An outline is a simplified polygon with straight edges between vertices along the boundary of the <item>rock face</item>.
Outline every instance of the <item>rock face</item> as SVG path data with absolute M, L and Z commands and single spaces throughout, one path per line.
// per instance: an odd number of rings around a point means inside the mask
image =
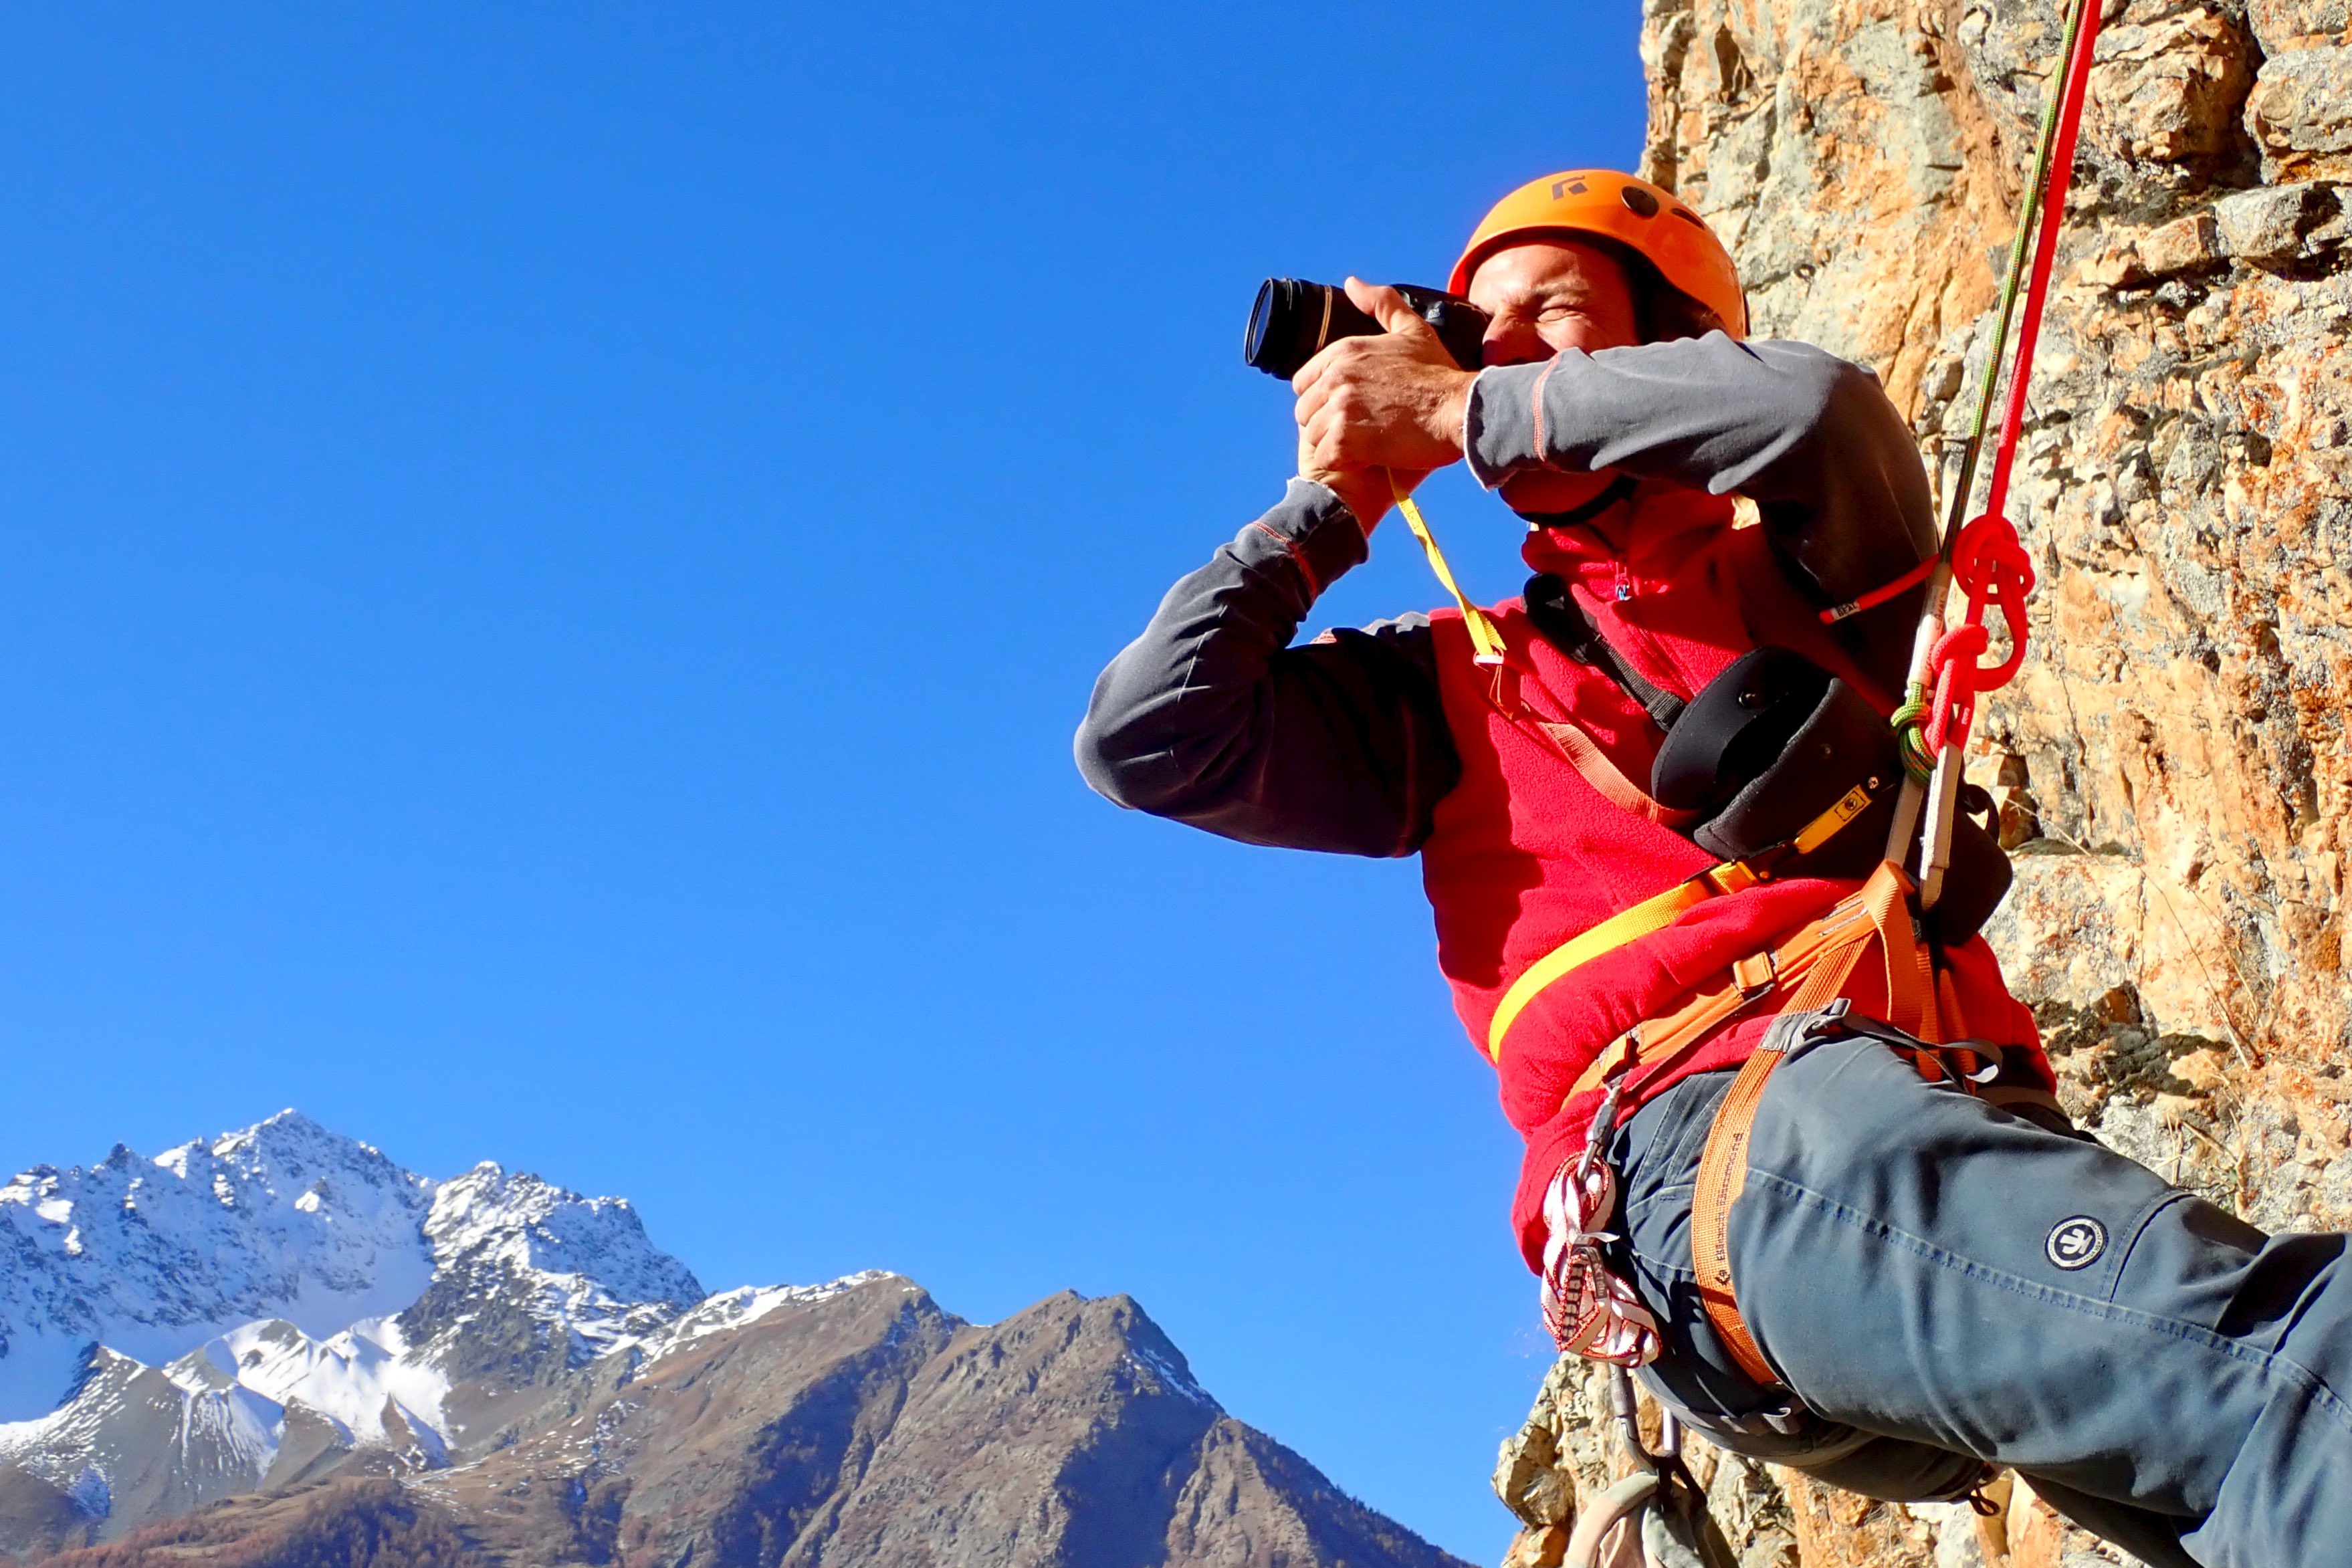
M 2107 1142 L 2272 1229 L 2352 1227 L 2343 885 L 2352 772 L 2344 704 L 2352 681 L 2352 9 L 2341 0 L 2106 0 L 2089 112 L 2010 514 L 2036 560 L 2031 652 L 2018 683 L 1987 702 L 1972 775 L 1996 790 L 2019 882 L 1990 932 L 2016 991 L 2036 1007 L 2076 1117 Z M 2063 24 L 2060 0 L 1646 0 L 1643 51 L 1652 98 L 1645 170 L 1706 212 L 1741 258 L 1760 332 L 1811 340 L 1877 369 L 1948 485 L 1982 367 L 1987 322 Z M 1801 1531 L 1811 1504 L 1801 1489 L 1757 1516 L 1748 1561 L 1924 1565 L 1935 1548 L 1862 1528 Z M 1570 1422 L 1566 1444 L 1596 1469 L 1601 1451 Z M 1957 1559 L 1978 1548 L 1939 1523 Z
M 625 1201 L 583 1197 L 488 1164 L 445 1183 L 415 1176 L 372 1150 L 288 1112 L 255 1128 L 144 1160 L 122 1148 L 91 1169 L 41 1167 L 0 1188 L 0 1383 L 35 1413 L 0 1423 L 0 1563 L 79 1568 L 173 1568 L 194 1560 L 236 1568 L 555 1568 L 559 1564 L 728 1568 L 956 1563 L 1164 1568 L 1463 1568 L 1463 1564 L 1339 1492 L 1301 1458 L 1230 1417 L 1193 1379 L 1181 1353 L 1131 1300 L 1055 1296 L 993 1327 L 962 1323 L 908 1280 L 873 1272 L 819 1286 L 749 1288 L 707 1295 L 686 1266 L 655 1248 Z

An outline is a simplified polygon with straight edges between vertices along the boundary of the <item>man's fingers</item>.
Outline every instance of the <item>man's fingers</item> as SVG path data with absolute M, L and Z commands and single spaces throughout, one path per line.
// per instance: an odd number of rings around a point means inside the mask
M 1326 463 L 1339 455 L 1336 449 L 1340 433 L 1336 422 L 1318 414 L 1298 425 L 1298 440 L 1303 440 L 1313 454 Z
M 1347 466 L 1348 432 L 1344 423 L 1326 415 L 1319 415 L 1304 425 L 1303 437 L 1313 452 L 1319 465 L 1333 469 Z
M 1320 456 L 1336 461 L 1344 455 L 1350 443 L 1351 426 L 1338 410 L 1327 404 L 1305 414 L 1300 423 L 1304 438 L 1313 444 Z
M 1336 361 L 1349 357 L 1360 350 L 1359 345 L 1367 340 L 1360 338 L 1341 338 L 1328 344 L 1312 357 L 1291 380 L 1294 392 L 1304 394 L 1324 379 Z
M 1458 455 L 1458 434 L 1452 437 L 1429 413 L 1445 403 L 1454 383 L 1469 378 L 1454 366 L 1435 335 L 1394 290 L 1349 279 L 1349 296 L 1363 309 L 1379 311 L 1391 328 L 1378 334 L 1349 337 L 1328 345 L 1294 376 L 1294 420 L 1321 463 L 1335 468 L 1363 468 L 1401 458 L 1426 466 L 1431 460 L 1449 461 Z
M 1353 468 L 1367 465 L 1369 444 L 1364 441 L 1361 432 L 1327 413 L 1313 419 L 1304 428 L 1303 436 L 1311 445 L 1319 463 L 1329 468 Z
M 1331 392 L 1328 383 L 1318 382 L 1301 389 L 1295 403 L 1295 414 L 1297 422 L 1303 426 L 1324 408 Z
M 1433 330 L 1392 287 L 1372 285 L 1351 276 L 1346 279 L 1344 288 L 1349 300 L 1381 324 L 1385 332 L 1433 334 Z

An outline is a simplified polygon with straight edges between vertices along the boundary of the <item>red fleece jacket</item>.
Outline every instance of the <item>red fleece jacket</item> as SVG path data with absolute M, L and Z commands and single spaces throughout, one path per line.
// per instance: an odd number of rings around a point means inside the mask
M 1563 656 L 1534 632 L 1517 599 L 1492 610 L 1517 667 L 1499 694 L 1494 672 L 1476 665 L 1458 612 L 1434 615 L 1440 689 L 1462 780 L 1439 804 L 1422 855 L 1443 968 L 1463 1023 L 1482 1053 L 1493 1012 L 1517 975 L 1565 941 L 1715 863 L 1692 841 L 1609 800 L 1532 727 L 1504 713 L 1516 700 L 1536 722 L 1573 725 L 1632 781 L 1648 779 L 1657 733 L 1642 710 L 1610 677 Z M 1648 482 L 1607 524 L 1532 533 L 1524 555 L 1531 568 L 1560 576 L 1610 645 L 1643 678 L 1687 698 L 1739 654 L 1765 643 L 1801 649 L 1888 708 L 1888 681 L 1854 669 L 1797 596 L 1753 529 L 1736 528 L 1731 499 Z M 1538 1267 L 1544 1239 L 1540 1198 L 1559 1165 L 1581 1148 L 1597 1096 L 1569 1100 L 1571 1086 L 1614 1037 L 1723 980 L 1725 967 L 1820 915 L 1858 883 L 1792 878 L 1700 904 L 1668 927 L 1580 967 L 1546 989 L 1515 1023 L 1499 1069 L 1502 1105 L 1528 1145 L 1513 1207 L 1514 1228 L 1530 1268 Z M 1949 1036 L 2036 1047 L 2032 1016 L 2009 995 L 1991 953 L 1979 936 L 1947 954 L 1963 1018 L 1946 1023 Z M 1693 1072 L 1737 1065 L 1770 1023 L 1762 1013 L 1734 1020 L 1671 1074 L 1642 1086 L 1645 1097 Z M 1883 978 L 1865 964 L 1845 991 L 1859 1012 L 1885 1016 Z

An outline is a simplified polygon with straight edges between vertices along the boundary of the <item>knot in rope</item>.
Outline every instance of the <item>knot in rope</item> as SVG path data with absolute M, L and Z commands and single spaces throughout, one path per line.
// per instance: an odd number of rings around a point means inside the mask
M 1989 633 L 1980 622 L 1969 621 L 1949 630 L 1936 642 L 1929 658 L 1934 674 L 1934 695 L 1923 727 L 1925 746 L 1931 756 L 1951 742 L 1965 745 L 1971 726 L 1984 673 L 1977 659 L 1989 646 Z
M 1965 745 L 1972 726 L 1978 695 L 2007 685 L 2021 664 L 2028 639 L 2023 601 L 2036 582 L 2032 562 L 2012 525 L 2001 517 L 1982 515 L 1969 523 L 1958 537 L 1953 553 L 1953 575 L 1968 599 L 1968 619 L 1936 639 L 1928 661 L 1933 695 L 1923 715 L 1908 715 L 1919 754 L 1929 758 L 1950 744 Z M 2005 660 L 1990 665 L 1979 662 L 1991 645 L 1985 613 L 1996 605 L 2001 612 L 2012 644 Z M 1906 736 L 1906 762 L 1914 752 L 1914 738 Z
M 2032 563 L 2013 526 L 2004 517 L 1979 516 L 1964 528 L 1955 546 L 1953 559 L 1954 579 L 1969 601 L 1969 621 L 1981 623 L 1986 607 L 1998 603 L 2011 632 L 2012 647 L 2007 661 L 1987 674 L 1980 689 L 1993 690 L 2006 684 L 2014 674 L 2023 656 L 2025 643 L 2024 600 L 2037 584 Z

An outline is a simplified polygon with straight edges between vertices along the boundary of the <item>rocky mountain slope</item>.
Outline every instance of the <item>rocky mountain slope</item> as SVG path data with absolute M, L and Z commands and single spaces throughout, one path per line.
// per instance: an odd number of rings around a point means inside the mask
M 1338 1491 L 1298 1456 L 1229 1416 L 1192 1378 L 1180 1352 L 1130 1300 L 1055 1296 L 995 1326 L 963 1323 L 904 1278 L 869 1273 L 824 1285 L 706 1292 L 684 1266 L 654 1247 L 625 1201 L 581 1197 L 488 1164 L 446 1183 L 406 1173 L 375 1151 L 288 1112 L 252 1129 L 144 1160 L 122 1147 L 89 1169 L 35 1168 L 0 1190 L 0 1562 L 147 1568 L 173 1564 L 1354 1564 L 1360 1568 L 1444 1568 L 1455 1561 Z
M 2343 881 L 2352 776 L 2344 695 L 2352 689 L 2352 267 L 2343 247 L 2352 227 L 2352 13 L 2341 0 L 2106 0 L 2083 150 L 2011 513 L 2038 562 L 2032 651 L 2018 685 L 1989 701 L 1977 773 L 2000 797 L 2019 882 L 1991 934 L 2014 987 L 2038 1009 L 2076 1116 L 2103 1138 L 2273 1229 L 2352 1226 Z M 1647 171 L 1696 203 L 1738 254 L 1762 332 L 1810 339 L 1878 369 L 1948 479 L 2063 20 L 2054 0 L 1645 0 L 1643 51 L 1652 89 Z M 1719 1483 L 1753 1563 L 1920 1565 L 1975 1561 L 1969 1526 L 1860 1505 L 1744 1472 Z M 1535 1447 L 1563 1438 L 1562 1472 L 1607 1463 L 1580 1424 L 1580 1379 L 1564 1376 L 1538 1411 Z M 2018 1561 L 2050 1563 L 2089 1544 L 2023 1515 Z

